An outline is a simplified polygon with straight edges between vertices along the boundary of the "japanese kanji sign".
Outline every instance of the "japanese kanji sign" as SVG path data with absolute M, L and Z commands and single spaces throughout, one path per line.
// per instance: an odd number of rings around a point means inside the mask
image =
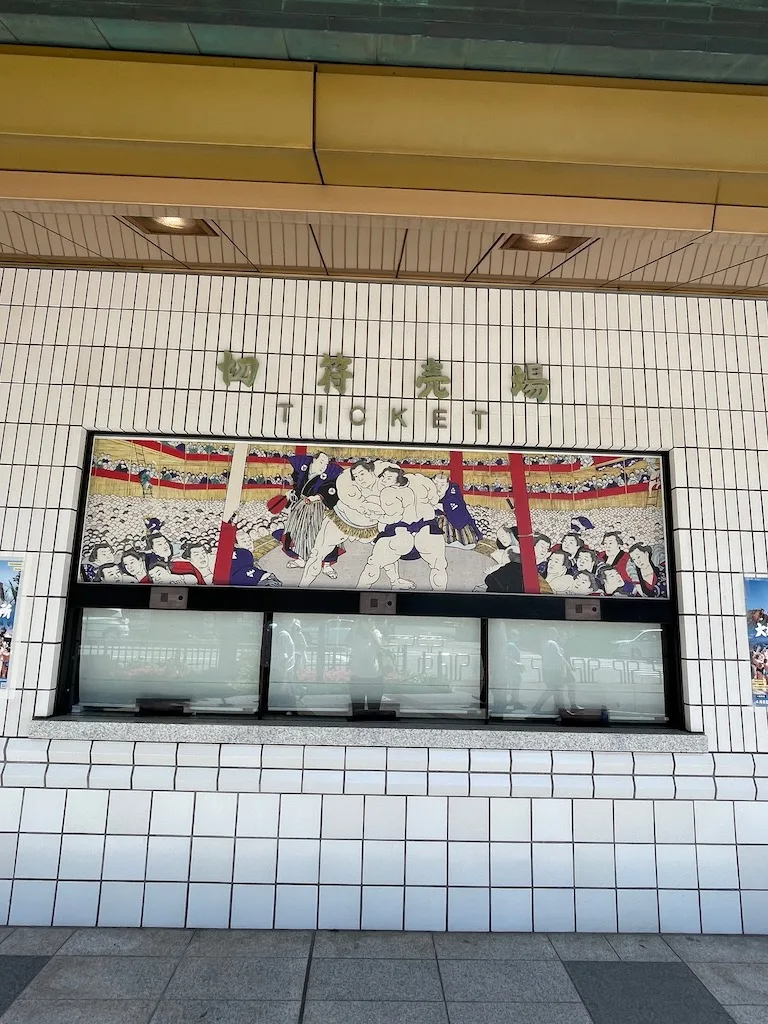
M 512 381 L 512 393 L 514 397 L 521 393 L 526 399 L 530 398 L 540 402 L 544 401 L 548 396 L 549 390 L 549 382 L 544 375 L 544 367 L 540 364 L 532 364 L 528 363 L 523 366 L 517 365 L 513 366 Z
M 435 398 L 444 399 L 449 397 L 450 377 L 443 370 L 442 363 L 434 359 L 429 358 L 421 364 L 422 370 L 415 380 L 416 386 L 422 388 L 416 397 L 425 398 L 432 394 Z
M 322 373 L 318 380 L 318 386 L 323 388 L 327 395 L 332 387 L 341 394 L 346 394 L 347 382 L 354 375 L 347 369 L 352 362 L 352 357 L 325 355 L 320 362 Z
M 236 357 L 230 351 L 222 354 L 220 362 L 217 364 L 222 376 L 224 383 L 227 388 L 233 383 L 238 382 L 252 388 L 254 384 L 259 367 L 258 359 L 254 356 L 246 356 Z

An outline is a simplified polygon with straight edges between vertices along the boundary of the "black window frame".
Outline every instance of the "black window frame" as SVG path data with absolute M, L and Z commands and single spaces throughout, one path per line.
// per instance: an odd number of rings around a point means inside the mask
M 481 700 L 484 706 L 484 718 L 433 717 L 398 719 L 395 728 L 417 727 L 421 723 L 454 728 L 464 721 L 467 726 L 516 729 L 567 728 L 556 724 L 490 717 L 488 697 L 488 619 L 566 621 L 566 603 L 574 597 L 548 595 L 405 592 L 397 593 L 397 616 L 410 615 L 480 619 L 481 627 Z M 360 591 L 335 589 L 204 587 L 188 587 L 188 610 L 262 612 L 264 616 L 258 711 L 254 716 L 196 713 L 193 720 L 239 721 L 250 718 L 266 722 L 306 724 L 309 717 L 268 711 L 269 659 L 272 613 L 317 614 L 352 616 L 360 614 Z M 667 554 L 668 598 L 599 598 L 602 621 L 661 627 L 666 723 L 630 724 L 622 722 L 601 727 L 614 732 L 685 730 L 681 657 L 668 454 L 661 452 L 646 452 L 661 459 Z M 70 716 L 77 701 L 78 656 L 83 610 L 93 608 L 148 609 L 151 586 L 81 582 L 79 578 L 79 560 L 94 438 L 108 436 L 121 437 L 142 436 L 145 432 L 89 431 L 77 513 L 75 536 L 54 716 Z M 280 438 L 236 438 L 216 435 L 216 440 L 257 443 L 304 444 L 306 439 Z M 515 451 L 545 454 L 554 451 L 579 454 L 580 448 L 524 448 Z M 505 450 L 504 446 L 460 445 L 462 451 Z M 157 439 L 179 437 L 175 434 L 146 432 Z M 432 449 L 450 451 L 458 446 L 427 444 Z M 324 719 L 312 715 L 311 722 L 339 722 L 339 717 Z M 389 443 L 359 442 L 388 448 Z M 78 719 L 103 716 L 78 714 Z M 611 450 L 601 450 L 599 454 L 611 455 Z M 634 454 L 621 449 L 616 454 Z M 375 720 L 359 725 L 376 725 Z

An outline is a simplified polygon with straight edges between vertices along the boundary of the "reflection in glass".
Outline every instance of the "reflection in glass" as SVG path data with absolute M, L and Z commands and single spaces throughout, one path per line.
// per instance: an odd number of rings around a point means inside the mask
M 192 709 L 207 712 L 255 712 L 258 704 L 262 627 L 263 614 L 248 612 L 164 611 L 104 609 L 84 609 L 79 654 L 79 705 L 133 707 L 139 699 L 190 700 Z
M 546 622 L 530 620 L 490 620 L 489 625 L 489 696 L 490 714 L 495 717 L 552 719 L 560 716 L 560 709 L 565 709 L 574 717 L 593 713 L 605 722 L 633 722 L 665 721 L 661 628 L 653 625 L 597 622 Z
M 479 620 L 425 617 L 355 616 L 349 617 L 275 614 L 273 624 L 269 698 L 269 710 L 308 714 L 371 718 L 447 716 L 476 717 L 480 715 L 481 660 Z

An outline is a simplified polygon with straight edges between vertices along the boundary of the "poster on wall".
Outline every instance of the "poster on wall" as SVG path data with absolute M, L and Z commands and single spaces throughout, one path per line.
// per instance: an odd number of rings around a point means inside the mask
M 747 577 L 745 581 L 748 638 L 751 670 L 753 705 L 768 706 L 768 577 L 756 578 Z
M 80 579 L 85 583 L 326 588 L 593 596 L 638 599 L 668 598 L 667 555 L 661 457 L 656 455 L 474 450 L 161 438 L 98 436 L 93 441 L 80 559 Z
M 23 564 L 21 556 L 0 553 L 0 699 L 10 693 L 12 646 Z

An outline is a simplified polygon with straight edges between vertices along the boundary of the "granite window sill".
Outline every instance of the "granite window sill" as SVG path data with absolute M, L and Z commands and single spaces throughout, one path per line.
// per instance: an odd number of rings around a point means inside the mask
M 241 743 L 295 745 L 501 749 L 700 753 L 709 750 L 706 735 L 673 730 L 635 730 L 491 726 L 476 728 L 460 725 L 424 723 L 405 726 L 355 725 L 327 722 L 318 724 L 231 720 L 224 722 L 207 719 L 190 722 L 166 719 L 161 721 L 71 717 L 33 719 L 28 735 L 31 739 L 116 740 L 150 742 Z

